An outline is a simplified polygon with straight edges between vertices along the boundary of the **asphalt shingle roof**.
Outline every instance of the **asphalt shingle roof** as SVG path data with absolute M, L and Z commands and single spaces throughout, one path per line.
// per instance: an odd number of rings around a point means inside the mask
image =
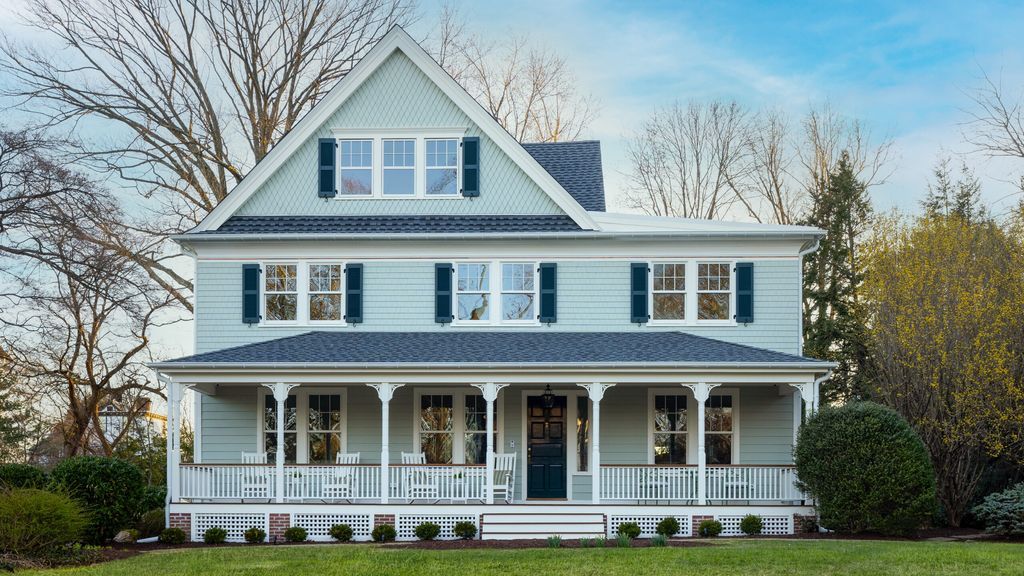
M 566 232 L 581 231 L 580 227 L 567 215 L 347 215 L 343 216 L 232 216 L 216 230 L 203 233 L 222 234 L 360 234 L 473 233 Z
M 560 364 L 643 363 L 758 364 L 823 364 L 818 360 L 677 332 L 614 332 L 495 331 L 382 332 L 346 330 L 342 331 L 319 331 L 200 354 L 166 362 L 172 365 L 195 364 L 423 364 L 432 363 L 455 364 Z
M 531 143 L 522 144 L 529 154 L 588 211 L 606 211 L 600 145 L 600 141 L 577 141 L 575 142 Z

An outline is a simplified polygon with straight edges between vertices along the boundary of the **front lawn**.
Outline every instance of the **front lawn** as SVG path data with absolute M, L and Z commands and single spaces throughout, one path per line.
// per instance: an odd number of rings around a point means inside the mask
M 178 574 L 271 574 L 283 576 L 384 575 L 492 576 L 562 574 L 620 574 L 634 576 L 669 575 L 673 576 L 802 575 L 848 574 L 853 575 L 963 575 L 1024 574 L 1024 545 L 993 542 L 914 542 L 874 541 L 740 540 L 718 541 L 707 547 L 623 549 L 535 549 L 503 550 L 497 549 L 444 551 L 403 549 L 397 546 L 349 545 L 196 548 L 177 551 L 160 551 L 95 566 L 54 571 L 22 572 L 18 574 L 76 574 L 106 576 L 156 576 Z

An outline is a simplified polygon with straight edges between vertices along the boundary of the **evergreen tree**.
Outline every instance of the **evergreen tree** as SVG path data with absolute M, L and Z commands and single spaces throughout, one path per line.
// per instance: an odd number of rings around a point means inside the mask
M 865 367 L 867 363 L 866 336 L 863 317 L 858 302 L 859 291 L 863 280 L 863 269 L 858 259 L 861 236 L 867 231 L 872 210 L 865 185 L 857 179 L 849 155 L 844 151 L 837 165 L 830 174 L 828 182 L 811 191 L 812 207 L 806 224 L 822 228 L 826 233 L 817 250 L 805 257 L 804 282 L 804 353 L 809 356 L 835 362 L 839 365 L 822 387 L 822 398 L 825 402 L 865 398 L 867 394 Z
M 29 442 L 38 439 L 41 429 L 38 419 L 34 416 L 21 395 L 15 388 L 16 380 L 12 372 L 0 373 L 0 463 L 11 462 L 20 462 L 25 460 Z M 0 370 L 6 369 L 0 361 Z
M 931 216 L 958 217 L 970 223 L 986 219 L 986 212 L 980 201 L 981 183 L 973 171 L 965 163 L 961 163 L 959 176 L 954 182 L 953 178 L 950 158 L 944 157 L 939 160 L 933 170 L 934 182 L 928 184 L 928 192 L 921 204 L 927 214 Z

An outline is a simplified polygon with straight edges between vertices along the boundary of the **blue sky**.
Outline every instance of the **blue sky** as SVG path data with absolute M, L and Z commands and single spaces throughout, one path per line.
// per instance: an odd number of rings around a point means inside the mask
M 1024 90 L 1024 45 L 1021 41 L 1024 3 L 976 2 L 652 2 L 594 2 L 546 0 L 521 2 L 456 3 L 478 33 L 499 37 L 526 34 L 532 41 L 558 50 L 576 70 L 580 84 L 601 102 L 601 113 L 589 135 L 602 140 L 606 161 L 606 184 L 614 197 L 624 184 L 624 137 L 656 107 L 677 100 L 734 99 L 753 108 L 778 107 L 795 117 L 826 99 L 839 113 L 864 120 L 876 136 L 893 138 L 895 146 L 894 172 L 888 183 L 872 191 L 877 208 L 915 208 L 937 157 L 943 152 L 968 153 L 960 134 L 970 102 L 966 94 L 979 84 L 982 68 L 997 76 L 1018 95 Z M 1024 161 L 990 161 L 976 154 L 966 157 L 984 182 L 986 199 L 997 201 L 1012 190 L 1006 181 L 1012 173 L 1024 171 Z M 418 30 L 422 35 L 434 21 L 434 5 L 427 3 Z

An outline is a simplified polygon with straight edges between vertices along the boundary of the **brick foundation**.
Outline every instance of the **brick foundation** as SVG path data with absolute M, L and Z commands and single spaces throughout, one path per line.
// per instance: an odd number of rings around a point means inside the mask
M 691 533 L 693 537 L 699 537 L 699 532 L 698 532 L 700 524 L 705 520 L 714 520 L 714 516 L 702 515 L 694 515 L 693 517 L 692 515 Z
M 817 517 L 813 515 L 807 515 L 793 514 L 793 529 L 795 534 L 814 532 L 818 531 Z
M 284 540 L 284 533 L 286 529 L 290 527 L 290 514 L 284 513 L 271 513 L 269 516 L 269 524 L 268 541 L 274 542 L 275 541 L 280 542 Z
M 387 524 L 392 526 L 396 526 L 396 518 L 394 514 L 375 514 L 373 518 L 373 527 L 378 527 L 376 526 Z
M 187 538 L 191 541 L 191 513 L 175 513 L 171 512 L 169 516 L 169 528 L 179 528 L 184 531 Z

